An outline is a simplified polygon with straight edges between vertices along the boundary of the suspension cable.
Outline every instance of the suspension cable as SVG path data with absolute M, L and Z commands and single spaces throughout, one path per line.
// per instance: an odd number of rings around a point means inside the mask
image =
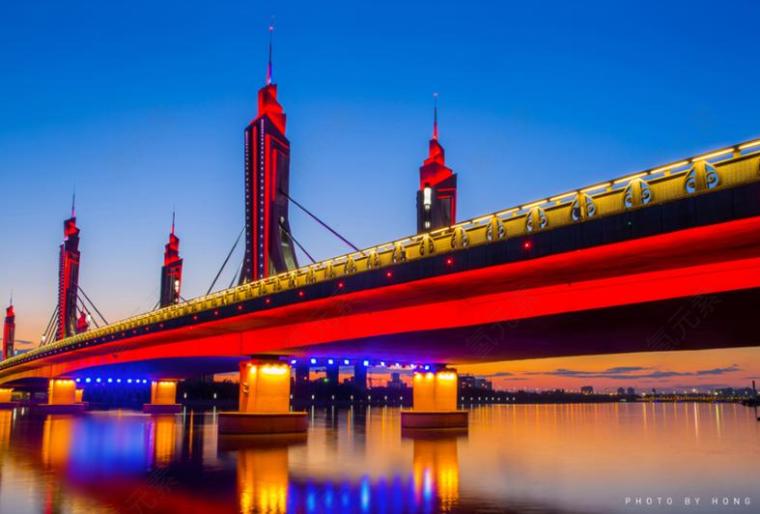
M 245 230 L 245 226 L 240 232 L 236 240 L 231 249 L 224 260 L 220 268 L 207 291 L 206 295 L 210 294 L 212 290 L 227 264 L 240 241 Z
M 48 343 L 49 339 L 57 328 L 57 324 L 56 320 L 59 309 L 57 304 L 50 319 L 42 336 L 43 341 L 42 342 L 43 345 Z
M 316 264 L 315 260 L 307 250 L 301 244 L 285 227 L 283 223 L 280 223 L 280 227 L 287 235 L 297 246 L 310 260 L 312 264 Z
M 291 197 L 280 188 L 280 193 L 286 197 L 286 198 L 325 228 L 347 245 L 351 247 L 354 250 L 363 254 L 363 252 L 359 248 L 349 241 L 326 223 L 314 214 L 307 209 L 302 205 Z
M 108 325 L 109 323 L 95 305 L 89 297 L 80 286 L 77 286 L 79 291 L 80 292 L 81 292 L 84 297 L 93 309 L 99 316 L 104 323 L 104 324 Z

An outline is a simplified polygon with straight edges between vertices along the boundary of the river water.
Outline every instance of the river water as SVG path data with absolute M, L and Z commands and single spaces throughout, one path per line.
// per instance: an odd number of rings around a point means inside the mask
M 374 512 L 590 512 L 760 512 L 760 426 L 754 410 L 734 404 L 621 403 L 617 404 L 483 406 L 471 408 L 468 432 L 401 434 L 399 409 L 374 407 L 366 410 L 313 409 L 309 432 L 303 437 L 230 438 L 217 436 L 215 412 L 188 412 L 174 416 L 152 416 L 130 411 L 91 412 L 80 416 L 33 416 L 23 409 L 0 411 L 0 513 L 125 513 Z

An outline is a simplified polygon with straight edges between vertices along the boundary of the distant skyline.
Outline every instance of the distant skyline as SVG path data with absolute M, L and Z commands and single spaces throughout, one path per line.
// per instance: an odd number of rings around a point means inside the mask
M 0 114 L 0 181 L 4 219 L 0 265 L 0 300 L 4 306 L 13 289 L 18 339 L 37 341 L 55 305 L 58 246 L 74 189 L 82 241 L 81 284 L 110 321 L 151 309 L 158 298 L 161 258 L 175 208 L 185 270 L 183 297 L 204 294 L 243 224 L 243 128 L 256 113 L 256 94 L 266 75 L 268 26 L 275 15 L 273 78 L 288 117 L 288 136 L 292 142 L 291 194 L 362 248 L 415 232 L 416 180 L 432 127 L 432 92 L 438 92 L 440 137 L 449 164 L 459 176 L 458 217 L 464 219 L 751 138 L 760 136 L 759 41 L 755 35 L 760 6 L 753 2 L 735 2 L 720 16 L 713 2 L 548 3 L 539 5 L 486 2 L 437 2 L 331 3 L 329 7 L 306 2 L 272 3 L 263 8 L 251 2 L 134 2 L 124 5 L 44 2 L 6 4 L 0 17 Z M 748 378 L 760 376 L 760 349 L 586 357 L 486 364 L 471 368 L 501 381 L 570 388 L 585 376 L 614 388 L 641 374 L 646 384 L 748 384 Z M 319 260 L 347 252 L 346 246 L 295 209 L 290 223 L 300 242 Z M 231 279 L 232 265 L 219 281 L 225 288 Z

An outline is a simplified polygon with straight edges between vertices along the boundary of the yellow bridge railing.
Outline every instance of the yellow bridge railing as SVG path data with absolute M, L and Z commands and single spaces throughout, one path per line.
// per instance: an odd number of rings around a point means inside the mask
M 658 167 L 631 174 L 465 221 L 449 227 L 383 244 L 323 261 L 291 271 L 200 297 L 178 304 L 128 318 L 118 322 L 42 346 L 23 355 L 10 358 L 0 363 L 0 370 L 39 353 L 61 349 L 97 338 L 124 333 L 145 326 L 237 303 L 282 291 L 371 270 L 511 238 L 549 230 L 555 228 L 688 197 L 734 186 L 760 181 L 760 139 L 742 143 Z

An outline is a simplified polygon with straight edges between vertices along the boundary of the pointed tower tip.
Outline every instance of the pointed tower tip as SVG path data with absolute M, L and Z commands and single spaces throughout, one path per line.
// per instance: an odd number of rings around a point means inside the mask
M 175 223 L 176 211 L 173 207 L 172 215 L 171 232 L 172 235 L 174 235 L 175 231 Z
M 75 205 L 76 199 L 76 195 L 75 190 L 72 195 L 71 215 L 72 219 L 76 217 L 76 209 Z
M 438 118 L 437 113 L 438 97 L 438 93 L 434 91 L 433 95 L 434 101 L 434 114 L 433 129 L 433 133 L 432 138 L 437 141 L 438 137 Z
M 268 60 L 267 74 L 266 81 L 266 85 L 270 85 L 272 82 L 272 50 L 273 42 L 274 20 L 274 16 L 269 26 L 269 37 Z

